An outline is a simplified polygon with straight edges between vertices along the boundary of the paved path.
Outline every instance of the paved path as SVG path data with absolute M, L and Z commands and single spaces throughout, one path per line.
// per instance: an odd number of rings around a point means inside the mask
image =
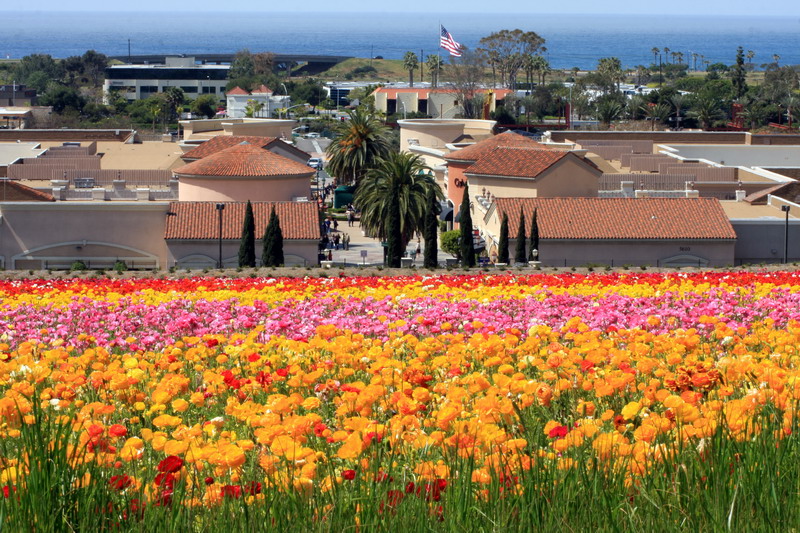
M 351 265 L 361 265 L 378 266 L 383 265 L 383 248 L 378 240 L 363 236 L 359 221 L 354 221 L 352 227 L 345 221 L 339 221 L 338 231 L 333 231 L 331 235 L 339 234 L 341 236 L 348 234 L 351 240 L 349 250 L 343 250 L 340 243 L 339 249 L 330 250 L 334 264 Z M 452 259 L 450 255 L 439 250 L 438 259 L 441 264 L 445 263 L 447 258 Z M 421 267 L 423 263 L 423 254 L 419 253 L 413 265 Z M 418 241 L 414 240 L 406 247 L 410 250 L 415 248 Z M 424 251 L 424 240 L 420 246 Z M 366 252 L 366 257 L 362 257 L 362 252 Z

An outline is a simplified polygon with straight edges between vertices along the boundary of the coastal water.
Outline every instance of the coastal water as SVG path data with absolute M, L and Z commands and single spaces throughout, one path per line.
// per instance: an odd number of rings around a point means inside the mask
M 438 24 L 443 24 L 457 41 L 471 48 L 477 47 L 479 39 L 501 29 L 519 29 L 537 32 L 546 39 L 547 56 L 553 68 L 594 68 L 601 57 L 617 56 L 626 68 L 654 63 L 653 46 L 683 52 L 684 62 L 692 61 L 692 53 L 703 55 L 710 62 L 733 63 L 737 46 L 755 52 L 754 65 L 772 62 L 774 53 L 778 55 L 780 64 L 800 64 L 800 18 L 772 17 L 698 17 L 685 14 L 670 16 L 615 15 L 449 14 L 425 13 L 412 14 L 338 13 L 303 14 L 237 13 L 103 13 L 0 12 L 3 30 L 0 34 L 0 57 L 18 58 L 33 53 L 43 53 L 62 58 L 92 49 L 113 56 L 127 56 L 129 39 L 131 54 L 181 54 L 234 52 L 245 47 L 254 53 L 259 51 L 368 57 L 372 55 L 396 60 L 409 50 L 426 55 L 438 52 Z

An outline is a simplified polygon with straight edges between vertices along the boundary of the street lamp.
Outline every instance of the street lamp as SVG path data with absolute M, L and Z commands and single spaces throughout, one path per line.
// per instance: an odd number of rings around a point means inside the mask
M 785 220 L 784 243 L 784 247 L 783 264 L 788 263 L 788 239 L 789 219 L 790 205 L 782 205 L 781 209 L 785 214 Z
M 216 203 L 216 209 L 218 213 L 219 229 L 218 236 L 219 244 L 218 267 L 220 269 L 222 269 L 223 260 L 222 259 L 222 235 L 223 211 L 225 208 L 225 203 Z
M 398 103 L 402 106 L 403 110 L 404 120 L 407 118 L 407 114 L 406 107 L 402 99 L 398 98 Z

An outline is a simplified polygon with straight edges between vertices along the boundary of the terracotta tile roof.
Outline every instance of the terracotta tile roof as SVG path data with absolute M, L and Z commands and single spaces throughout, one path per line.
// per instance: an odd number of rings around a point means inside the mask
M 475 162 L 491 152 L 498 147 L 527 147 L 548 150 L 545 146 L 522 135 L 511 132 L 504 132 L 446 155 L 445 159 L 449 161 L 470 162 Z
M 522 146 L 498 146 L 466 169 L 464 174 L 471 175 L 480 175 L 518 177 L 536 177 L 566 157 L 580 158 L 570 152 L 533 148 Z
M 255 221 L 255 235 L 257 240 L 263 237 L 273 204 L 279 218 L 284 239 L 318 240 L 320 236 L 318 212 L 316 205 L 310 202 L 253 202 Z M 166 220 L 165 239 L 170 240 L 219 239 L 219 215 L 216 209 L 216 202 L 171 202 Z M 246 209 L 246 202 L 227 202 L 222 213 L 222 236 L 224 240 L 240 240 Z
M 184 165 L 173 170 L 175 175 L 202 176 L 256 177 L 261 176 L 312 176 L 316 170 L 305 165 L 251 144 L 243 143 L 220 151 L 199 160 Z
M 251 91 L 251 94 L 271 94 L 274 92 L 263 84 L 257 88 Z
M 56 200 L 52 195 L 27 186 L 10 179 L 4 179 L 0 181 L 0 201 L 11 202 L 29 202 L 33 201 L 48 202 L 55 202 Z
M 246 142 L 252 145 L 266 148 L 274 142 L 280 140 L 275 137 L 249 136 L 234 136 L 218 135 L 181 155 L 182 159 L 187 162 L 203 158 L 227 148 L 241 144 L 242 142 Z
M 510 238 L 515 238 L 518 227 L 520 207 L 524 212 L 526 220 L 530 225 L 533 209 L 537 207 L 537 217 L 541 239 L 612 240 L 735 239 L 736 235 L 719 201 L 713 198 L 497 198 L 496 207 L 501 218 L 504 212 L 508 214 Z
M 249 95 L 250 93 L 240 87 L 237 86 L 226 93 L 228 95 Z

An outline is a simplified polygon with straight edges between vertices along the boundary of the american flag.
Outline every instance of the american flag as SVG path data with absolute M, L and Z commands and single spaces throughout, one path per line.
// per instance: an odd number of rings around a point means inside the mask
M 453 39 L 451 35 L 444 27 L 440 25 L 441 30 L 440 35 L 440 47 L 448 50 L 451 56 L 457 57 L 461 57 L 461 45 Z

